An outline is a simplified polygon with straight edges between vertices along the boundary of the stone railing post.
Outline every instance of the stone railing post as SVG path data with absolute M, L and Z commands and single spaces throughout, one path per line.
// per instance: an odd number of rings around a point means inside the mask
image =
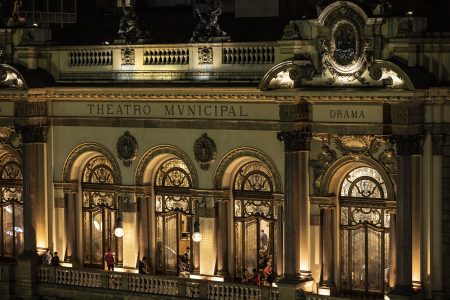
M 199 282 L 199 299 L 208 299 L 208 281 L 204 280 L 200 281 Z

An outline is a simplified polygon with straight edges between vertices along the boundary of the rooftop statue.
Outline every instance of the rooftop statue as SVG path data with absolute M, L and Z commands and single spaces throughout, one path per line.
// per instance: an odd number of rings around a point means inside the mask
M 195 10 L 195 15 L 199 20 L 192 34 L 191 42 L 200 42 L 223 41 L 231 39 L 224 31 L 220 29 L 218 21 L 220 16 L 222 12 L 220 6 L 221 8 L 221 1 L 213 1 L 215 2 L 210 2 L 209 11 L 203 15 L 202 15 L 198 9 Z
M 125 6 L 125 0 L 122 0 L 123 14 L 120 20 L 119 28 L 118 33 L 122 39 L 123 39 L 128 43 L 136 43 L 141 35 L 142 37 L 142 32 L 138 24 L 138 19 L 134 9 L 134 5 L 135 1 L 131 1 L 129 6 Z

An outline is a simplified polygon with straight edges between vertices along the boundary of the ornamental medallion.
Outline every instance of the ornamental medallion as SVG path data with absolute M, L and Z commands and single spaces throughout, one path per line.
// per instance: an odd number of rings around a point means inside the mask
M 137 152 L 138 146 L 136 139 L 127 131 L 118 139 L 116 147 L 117 147 L 118 156 L 123 162 L 124 166 L 129 167 L 131 166 L 132 161 L 136 159 Z
M 210 166 L 215 160 L 215 156 L 217 151 L 216 146 L 213 140 L 208 137 L 205 132 L 201 137 L 196 140 L 193 147 L 195 158 L 200 164 L 201 170 L 208 170 Z

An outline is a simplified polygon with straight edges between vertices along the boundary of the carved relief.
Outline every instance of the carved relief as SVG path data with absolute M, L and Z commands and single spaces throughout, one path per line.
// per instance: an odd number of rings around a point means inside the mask
M 121 49 L 121 64 L 124 65 L 135 65 L 135 53 L 134 49 L 130 48 L 123 48 L 125 49 Z
M 12 145 L 18 136 L 18 135 L 14 130 L 14 129 L 6 127 L 1 127 L 0 130 L 0 143 L 3 144 L 8 144 Z M 15 146 L 14 144 L 13 146 Z
M 378 151 L 381 144 L 379 140 L 376 137 L 368 135 L 354 136 L 356 135 L 350 135 L 346 136 L 339 136 L 334 138 L 337 147 L 342 153 L 342 155 L 351 155 L 357 158 L 364 155 L 367 156 L 372 156 Z
M 215 144 L 213 140 L 205 133 L 195 141 L 193 149 L 195 158 L 199 163 L 202 170 L 209 170 L 210 166 L 215 160 L 217 149 Z
M 341 7 L 333 12 L 327 19 L 325 25 L 331 29 L 331 38 L 322 41 L 322 46 L 325 50 L 322 59 L 324 70 L 328 70 L 333 77 L 344 77 L 351 81 L 355 79 L 362 81 L 361 77 L 367 66 L 367 60 L 365 52 L 369 44 L 363 37 L 363 33 L 365 24 L 361 17 L 351 9 L 347 7 Z
M 301 83 L 301 80 L 312 80 L 315 73 L 315 69 L 312 63 L 308 60 L 303 60 L 301 61 L 286 61 L 279 64 L 273 67 L 266 73 L 262 79 L 258 88 L 261 90 L 279 89 L 286 88 L 292 88 L 299 87 Z
M 280 132 L 277 134 L 278 140 L 283 141 L 285 146 L 285 151 L 302 151 L 309 150 L 309 143 L 311 135 L 309 132 L 293 131 L 289 132 Z
M 198 64 L 212 64 L 213 62 L 213 48 L 211 47 L 201 47 L 203 48 L 198 48 Z
M 330 149 L 328 145 L 323 145 L 320 152 L 317 157 L 317 159 L 312 159 L 310 164 L 313 169 L 314 190 L 316 194 L 320 193 L 320 187 L 323 175 L 332 163 L 336 160 L 337 156 L 335 151 Z
M 22 89 L 23 88 L 27 88 L 26 85 L 25 81 L 21 74 L 13 67 L 9 65 L 5 64 L 0 64 L 0 87 L 3 86 Z
M 378 159 L 381 165 L 383 165 L 389 173 L 397 173 L 397 164 L 396 157 L 394 149 L 390 148 L 389 148 L 385 150 L 380 154 Z
M 133 160 L 137 159 L 136 158 L 138 148 L 138 144 L 135 138 L 127 131 L 118 139 L 116 147 L 117 148 L 118 156 L 123 162 L 124 166 L 129 167 L 131 166 Z

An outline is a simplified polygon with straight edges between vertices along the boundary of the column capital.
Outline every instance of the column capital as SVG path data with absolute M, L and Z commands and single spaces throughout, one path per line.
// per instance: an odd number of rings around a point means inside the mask
M 285 147 L 285 151 L 309 151 L 310 143 L 309 143 L 311 135 L 311 133 L 309 132 L 297 131 L 292 131 L 290 132 L 281 132 L 277 133 L 277 137 L 279 140 L 284 142 Z
M 421 155 L 423 152 L 423 135 L 419 134 L 414 135 L 392 135 L 389 139 L 391 143 L 395 144 L 396 148 L 396 154 L 400 156 L 403 155 Z
M 25 126 L 16 126 L 16 131 L 22 134 L 22 143 L 46 143 L 47 141 L 47 126 L 39 126 L 27 125 Z
M 445 143 L 446 139 L 446 135 L 444 134 L 435 134 L 433 135 L 432 136 L 432 154 L 435 155 L 442 155 L 443 147 L 443 146 Z

